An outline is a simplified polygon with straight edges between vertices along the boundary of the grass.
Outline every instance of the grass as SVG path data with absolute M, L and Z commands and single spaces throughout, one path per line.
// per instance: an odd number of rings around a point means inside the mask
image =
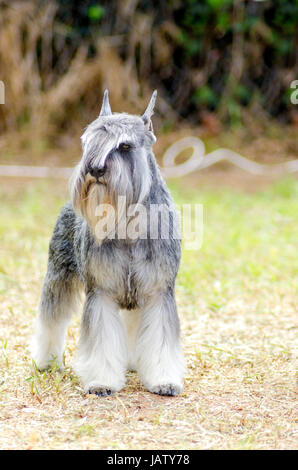
M 214 189 L 205 184 L 199 189 L 184 189 L 182 183 L 171 183 L 176 203 L 193 202 L 204 204 L 204 238 L 201 250 L 194 252 L 184 251 L 177 286 L 177 297 L 182 327 L 182 338 L 188 367 L 184 392 L 176 398 L 154 396 L 146 391 L 135 374 L 129 372 L 126 387 L 115 396 L 104 398 L 83 395 L 81 387 L 70 366 L 78 342 L 80 318 L 75 317 L 67 331 L 66 368 L 63 373 L 58 372 L 55 363 L 50 371 L 39 373 L 31 361 L 28 348 L 47 259 L 48 241 L 60 207 L 67 198 L 66 186 L 52 181 L 3 185 L 0 193 L 2 214 L 0 225 L 1 238 L 0 279 L 0 448 L 5 449 L 229 449 L 292 449 L 297 447 L 297 409 L 295 405 L 295 346 L 297 342 L 297 298 L 298 180 L 286 179 L 275 183 L 266 189 L 249 194 L 221 187 Z

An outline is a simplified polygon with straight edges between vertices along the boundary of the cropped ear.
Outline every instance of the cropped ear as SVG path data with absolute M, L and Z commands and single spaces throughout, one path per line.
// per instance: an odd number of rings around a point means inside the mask
M 101 110 L 99 116 L 105 116 L 112 115 L 112 111 L 109 102 L 109 96 L 107 88 L 104 93 L 102 105 Z
M 152 123 L 151 118 L 154 113 L 154 108 L 156 100 L 157 94 L 157 90 L 155 90 L 152 95 L 148 105 L 143 115 L 142 116 L 142 120 L 144 121 L 145 127 L 148 130 L 154 135 L 153 127 Z

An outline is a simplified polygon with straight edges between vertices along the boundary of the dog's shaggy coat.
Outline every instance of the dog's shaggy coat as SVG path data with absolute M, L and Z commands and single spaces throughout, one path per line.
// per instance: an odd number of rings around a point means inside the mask
M 156 91 L 152 97 L 143 117 L 112 113 L 106 91 L 99 117 L 88 126 L 82 137 L 83 155 L 71 179 L 71 200 L 61 211 L 50 243 L 48 268 L 43 287 L 32 354 L 39 369 L 46 369 L 55 358 L 62 367 L 65 331 L 72 314 L 80 303 L 81 293 L 85 294 L 81 336 L 74 368 L 83 383 L 85 392 L 106 395 L 121 390 L 125 383 L 125 373 L 127 369 L 137 370 L 145 387 L 155 394 L 176 395 L 181 391 L 183 384 L 184 363 L 180 343 L 179 325 L 174 294 L 175 281 L 180 261 L 180 244 L 178 226 L 173 202 L 158 169 L 151 146 L 155 141 L 151 119 L 156 96 Z M 141 212 L 141 204 L 146 210 L 138 228 L 135 223 L 137 214 Z M 149 210 L 153 207 L 160 209 L 161 217 L 152 217 Z M 103 235 L 99 216 L 104 217 L 106 230 Z M 169 232 L 164 236 L 164 225 Z M 115 223 L 115 213 L 119 217 Z

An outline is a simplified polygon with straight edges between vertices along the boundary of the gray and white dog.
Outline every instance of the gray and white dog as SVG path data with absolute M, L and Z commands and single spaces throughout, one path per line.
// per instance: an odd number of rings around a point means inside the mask
M 124 113 L 112 113 L 106 89 L 100 114 L 86 129 L 81 139 L 83 151 L 82 159 L 75 169 L 71 181 L 71 201 L 64 206 L 59 216 L 50 242 L 48 268 L 43 287 L 32 350 L 33 359 L 40 370 L 48 368 L 54 357 L 63 368 L 64 337 L 67 325 L 80 302 L 81 293 L 85 294 L 81 334 L 74 370 L 81 379 L 86 392 L 104 396 L 121 390 L 125 383 L 126 369 L 137 370 L 145 387 L 151 392 L 163 395 L 177 395 L 183 388 L 184 361 L 180 343 L 180 332 L 174 292 L 175 282 L 180 260 L 180 242 L 173 201 L 161 176 L 151 147 L 155 141 L 151 119 L 156 98 L 155 90 L 145 112 L 141 117 Z M 137 237 L 123 236 L 123 225 L 118 222 L 125 220 L 126 229 L 133 219 L 140 204 L 150 213 L 150 207 L 162 206 L 162 218 L 146 218 L 145 230 Z M 120 216 L 113 231 L 114 237 L 107 231 L 105 237 L 98 237 L 96 230 L 100 205 L 112 207 Z M 169 228 L 168 237 L 162 236 L 161 224 L 166 218 Z M 153 223 L 157 236 L 151 237 L 149 233 Z M 124 216 L 130 207 L 135 207 L 126 220 Z

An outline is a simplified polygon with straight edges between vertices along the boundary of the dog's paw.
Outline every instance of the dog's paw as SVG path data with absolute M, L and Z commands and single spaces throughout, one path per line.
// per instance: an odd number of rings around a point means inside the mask
M 62 361 L 58 362 L 55 358 L 53 359 L 39 359 L 39 358 L 35 356 L 35 358 L 33 355 L 32 359 L 32 363 L 35 368 L 40 372 L 45 372 L 43 371 L 49 370 L 63 372 L 65 368 L 65 367 Z
M 87 394 L 93 394 L 98 396 L 102 396 L 102 397 L 111 395 L 115 393 L 115 392 L 116 391 L 109 387 L 101 386 L 97 385 L 99 386 L 92 386 L 87 390 Z
M 149 388 L 149 391 L 156 394 L 166 396 L 175 396 L 179 394 L 182 390 L 182 386 L 177 384 L 167 383 L 168 384 L 163 384 L 155 386 Z

